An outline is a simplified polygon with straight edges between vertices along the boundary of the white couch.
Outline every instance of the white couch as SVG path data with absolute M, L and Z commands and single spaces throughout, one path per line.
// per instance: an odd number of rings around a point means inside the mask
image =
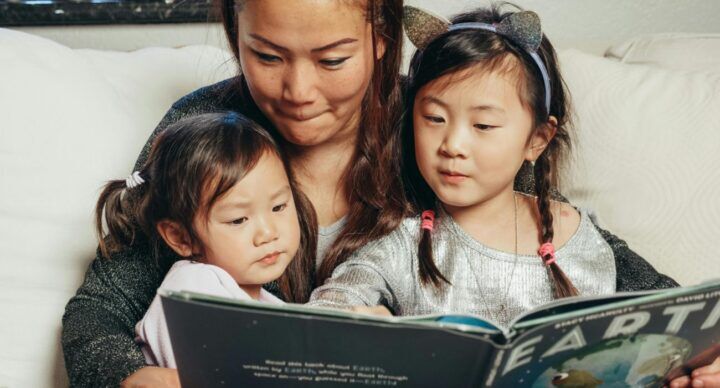
M 90 217 L 99 189 L 106 179 L 126 176 L 147 137 L 173 101 L 196 88 L 226 78 L 235 72 L 230 55 L 216 48 L 201 46 L 170 49 L 153 48 L 127 53 L 69 49 L 51 41 L 15 31 L 0 29 L 0 316 L 0 387 L 32 387 L 68 385 L 59 343 L 60 321 L 66 301 L 73 295 L 96 248 Z M 577 168 L 568 177 L 564 192 L 580 205 L 595 209 L 603 225 L 628 241 L 630 245 L 660 269 L 687 285 L 720 275 L 720 266 L 714 244 L 720 237 L 720 95 L 720 61 L 693 71 L 664 69 L 662 44 L 642 49 L 658 55 L 642 56 L 631 42 L 612 51 L 617 59 L 606 59 L 568 50 L 560 55 L 578 114 Z M 698 59 L 706 60 L 705 48 L 697 52 Z M 719 58 L 719 47 L 712 53 Z

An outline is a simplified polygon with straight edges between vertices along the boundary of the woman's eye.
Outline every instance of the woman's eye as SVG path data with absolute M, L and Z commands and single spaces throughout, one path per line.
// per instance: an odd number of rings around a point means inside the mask
M 281 61 L 281 58 L 277 56 L 263 53 L 256 51 L 252 50 L 255 54 L 261 61 L 269 63 L 275 63 Z
M 235 225 L 240 225 L 246 222 L 249 219 L 246 217 L 241 217 L 236 219 L 235 219 L 230 222 L 230 224 Z
M 320 60 L 320 63 L 324 65 L 324 66 L 333 67 L 337 67 L 341 65 L 349 59 L 351 57 L 343 57 L 345 58 L 328 59 Z
M 445 122 L 444 118 L 437 116 L 427 115 L 423 117 L 428 121 L 428 122 L 436 124 L 443 123 Z
M 496 126 L 494 126 L 483 124 L 475 124 L 474 127 L 482 131 L 487 131 L 496 128 Z
M 272 210 L 274 212 L 280 212 L 284 210 L 287 206 L 287 205 L 285 202 L 284 204 L 278 205 L 273 207 Z

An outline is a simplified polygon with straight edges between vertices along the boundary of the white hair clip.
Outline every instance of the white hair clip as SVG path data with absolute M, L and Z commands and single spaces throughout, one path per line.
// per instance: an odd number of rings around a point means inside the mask
M 127 178 L 126 179 L 126 186 L 129 190 L 136 187 L 141 185 L 146 182 L 145 181 L 141 176 L 140 172 L 139 171 L 135 171 Z

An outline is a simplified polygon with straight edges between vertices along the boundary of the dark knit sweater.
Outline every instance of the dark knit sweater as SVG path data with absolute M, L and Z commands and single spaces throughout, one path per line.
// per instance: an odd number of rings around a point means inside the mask
M 143 317 L 173 259 L 169 257 L 155 259 L 151 248 L 142 241 L 106 259 L 98 255 L 89 266 L 83 283 L 75 295 L 67 304 L 63 318 L 62 345 L 71 387 L 95 387 L 116 386 L 129 375 L 145 366 L 144 357 L 134 339 L 134 325 Z M 184 117 L 208 112 L 234 111 L 246 115 L 263 125 L 268 126 L 266 119 L 262 117 L 254 104 L 243 97 L 242 88 L 236 78 L 200 89 L 184 97 L 174 104 L 151 135 L 136 164 L 136 171 L 143 165 L 155 136 L 172 123 Z M 617 291 L 632 291 L 673 287 L 677 285 L 673 280 L 659 273 L 648 263 L 628 248 L 626 243 L 608 232 L 598 228 L 614 252 L 617 269 Z

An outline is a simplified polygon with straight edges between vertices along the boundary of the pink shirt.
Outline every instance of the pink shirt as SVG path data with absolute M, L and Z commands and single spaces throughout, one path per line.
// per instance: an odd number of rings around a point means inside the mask
M 179 291 L 188 291 L 222 297 L 249 300 L 253 299 L 245 291 L 241 289 L 229 273 L 217 266 L 184 260 L 180 260 L 173 265 L 162 282 L 160 288 Z M 136 336 L 135 341 L 142 345 L 142 350 L 148 365 L 156 365 L 161 367 L 176 368 L 167 326 L 162 308 L 160 297 L 156 295 L 142 320 L 138 322 L 135 328 Z M 262 288 L 258 301 L 276 304 L 283 304 L 284 302 Z

